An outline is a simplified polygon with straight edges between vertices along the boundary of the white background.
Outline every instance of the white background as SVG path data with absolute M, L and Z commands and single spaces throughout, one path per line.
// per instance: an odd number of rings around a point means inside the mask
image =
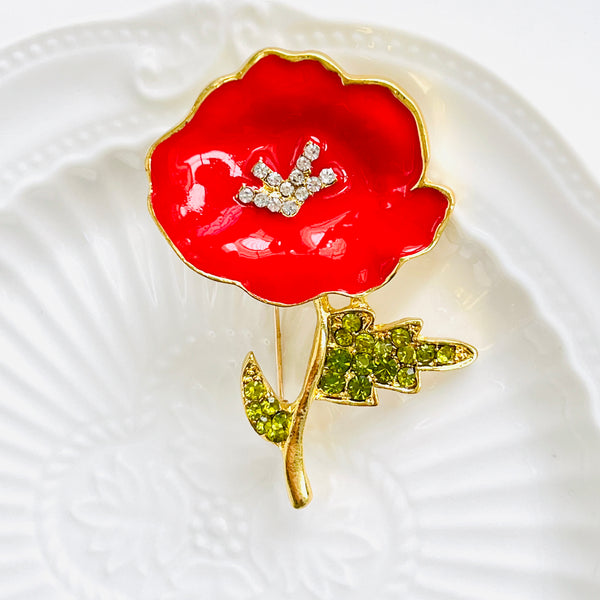
M 600 153 L 597 148 L 600 135 L 600 119 L 598 115 L 600 104 L 600 3 L 596 0 L 527 0 L 496 2 L 477 0 L 461 0 L 454 2 L 439 0 L 343 0 L 295 0 L 281 0 L 286 4 L 321 18 L 392 27 L 423 36 L 444 44 L 474 60 L 498 76 L 537 109 L 567 141 L 598 181 L 600 177 Z M 6 46 L 18 40 L 49 29 L 89 20 L 119 18 L 165 4 L 164 0 L 0 0 L 0 46 Z

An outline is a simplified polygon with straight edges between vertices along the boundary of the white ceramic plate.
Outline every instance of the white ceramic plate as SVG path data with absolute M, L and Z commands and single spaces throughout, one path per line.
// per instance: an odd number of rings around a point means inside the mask
M 434 44 L 396 32 L 317 22 L 276 7 L 185 3 L 127 21 L 84 25 L 39 36 L 0 53 L 0 126 L 4 142 L 0 147 L 0 332 L 0 599 L 178 600 L 225 598 L 583 600 L 599 598 L 600 492 L 600 441 L 596 419 L 600 362 L 597 259 L 600 249 L 600 194 L 559 138 L 503 84 L 470 62 Z M 404 267 L 394 281 L 371 297 L 381 322 L 408 316 L 425 318 L 425 334 L 463 339 L 480 348 L 479 361 L 463 371 L 428 375 L 418 397 L 382 393 L 380 407 L 365 409 L 320 404 L 313 407 L 305 441 L 307 467 L 316 497 L 307 509 L 293 512 L 287 501 L 279 452 L 253 433 L 243 414 L 238 385 L 241 358 L 252 348 L 273 379 L 272 311 L 235 288 L 202 279 L 180 264 L 147 214 L 143 157 L 149 143 L 183 116 L 205 83 L 235 69 L 255 50 L 270 45 L 327 52 L 350 73 L 387 77 L 404 87 L 422 109 L 433 149 L 429 177 L 454 189 L 458 208 L 438 247 Z M 298 384 L 313 323 L 310 306 L 286 311 L 285 346 L 288 390 Z

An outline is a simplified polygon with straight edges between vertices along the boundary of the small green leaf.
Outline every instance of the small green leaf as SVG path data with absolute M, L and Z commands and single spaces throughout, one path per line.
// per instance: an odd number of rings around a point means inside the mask
M 278 445 L 284 443 L 287 439 L 292 418 L 291 412 L 282 407 L 278 398 L 264 376 L 253 354 L 249 353 L 244 364 L 242 375 L 242 388 L 245 411 L 248 419 L 255 431 L 269 441 Z

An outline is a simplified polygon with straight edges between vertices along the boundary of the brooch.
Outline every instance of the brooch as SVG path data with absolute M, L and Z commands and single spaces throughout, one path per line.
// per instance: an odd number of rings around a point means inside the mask
M 159 139 L 148 151 L 146 166 L 150 182 L 149 209 L 159 228 L 181 259 L 195 271 L 216 281 L 235 284 L 258 300 L 275 306 L 278 390 L 267 381 L 252 351 L 241 366 L 241 391 L 246 417 L 257 434 L 281 449 L 290 499 L 296 509 L 309 503 L 312 494 L 303 461 L 303 434 L 312 402 L 318 400 L 363 407 L 378 405 L 377 388 L 412 394 L 418 392 L 427 371 L 442 371 L 466 366 L 476 358 L 476 349 L 464 342 L 426 337 L 421 319 L 408 318 L 380 325 L 367 301 L 367 294 L 387 283 L 403 263 L 432 249 L 441 234 L 455 203 L 449 190 L 426 179 L 428 145 L 422 117 L 414 103 L 396 86 L 386 81 L 352 77 L 320 53 L 264 49 L 253 56 L 237 73 L 214 81 L 202 92 L 185 120 Z M 311 301 L 317 314 L 314 341 L 302 389 L 294 402 L 283 397 L 279 309 Z M 344 309 L 333 309 L 327 294 L 340 294 L 350 298 Z

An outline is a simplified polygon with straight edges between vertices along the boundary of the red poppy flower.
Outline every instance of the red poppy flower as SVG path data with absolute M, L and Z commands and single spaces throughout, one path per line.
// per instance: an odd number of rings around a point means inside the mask
M 423 125 L 416 107 L 396 87 L 386 82 L 351 78 L 323 56 L 266 50 L 253 57 L 238 74 L 214 82 L 200 96 L 187 120 L 154 144 L 146 162 L 151 181 L 150 210 L 172 246 L 189 266 L 209 277 L 236 284 L 264 302 L 293 306 L 327 293 L 363 294 L 384 284 L 405 260 L 427 250 L 434 244 L 453 206 L 450 192 L 426 182 L 427 147 Z

